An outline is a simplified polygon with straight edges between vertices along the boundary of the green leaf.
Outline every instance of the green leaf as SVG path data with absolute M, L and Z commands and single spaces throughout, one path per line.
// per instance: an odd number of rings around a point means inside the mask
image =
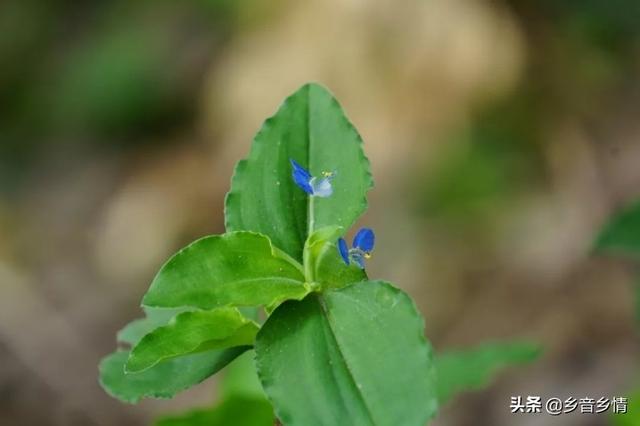
M 309 286 L 305 285 L 301 266 L 272 246 L 268 238 L 263 235 L 250 232 L 235 232 L 218 236 L 211 236 L 200 239 L 179 251 L 163 266 L 154 279 L 142 302 L 144 306 L 161 307 L 175 307 L 188 306 L 206 309 L 210 309 L 222 306 L 256 306 L 273 304 L 288 299 L 302 299 L 309 291 Z
M 595 245 L 595 251 L 621 255 L 625 255 L 636 258 L 640 257 L 640 202 L 636 202 L 624 208 L 618 213 L 606 224 L 596 240 Z
M 137 344 L 145 335 L 157 328 L 167 324 L 173 317 L 180 313 L 185 312 L 185 309 L 145 308 L 146 317 L 132 321 L 117 333 L 117 341 L 119 342 L 128 344 L 132 346 Z
M 249 346 L 221 350 L 214 350 L 164 361 L 143 372 L 134 374 L 125 374 L 125 366 L 130 354 L 130 350 L 119 350 L 105 357 L 99 365 L 100 383 L 107 393 L 125 402 L 135 403 L 144 397 L 167 398 L 173 397 L 176 393 L 199 383 L 222 368 L 250 347 Z M 175 315 L 185 310 L 145 308 L 146 318 L 133 321 L 118 333 L 118 341 L 134 345 L 147 334 L 164 325 Z
M 325 88 L 316 84 L 306 84 L 288 98 L 273 117 L 267 119 L 255 138 L 248 158 L 238 163 L 225 204 L 226 227 L 228 231 L 248 230 L 262 233 L 268 236 L 275 245 L 301 262 L 304 243 L 313 230 L 337 224 L 347 230 L 367 208 L 366 193 L 373 185 L 368 162 L 362 150 L 362 140 L 336 100 Z M 310 171 L 313 176 L 320 176 L 323 171 L 337 171 L 333 183 L 333 194 L 326 198 L 310 197 L 293 182 L 290 158 L 295 160 Z
M 160 363 L 149 369 L 137 374 L 125 374 L 125 365 L 129 356 L 129 350 L 119 350 L 109 355 L 102 360 L 99 367 L 101 386 L 112 396 L 125 402 L 136 403 L 143 397 L 164 398 L 171 398 L 177 393 L 201 382 L 218 371 L 250 347 L 246 346 L 222 350 L 214 350 L 171 359 Z
M 437 389 L 438 399 L 441 405 L 458 393 L 463 391 L 480 389 L 488 385 L 494 376 L 503 368 L 516 364 L 524 364 L 534 361 L 541 353 L 540 346 L 525 342 L 503 342 L 501 343 L 487 343 L 470 350 L 462 350 L 446 352 L 435 357 L 437 376 Z
M 167 417 L 161 419 L 156 422 L 156 426 L 269 426 L 273 426 L 274 422 L 274 418 L 272 408 L 268 401 L 264 399 L 237 396 L 224 400 L 219 406 L 209 409 L 194 410 L 184 415 Z
M 235 308 L 220 308 L 210 311 L 200 311 L 186 312 L 179 314 L 167 325 L 156 329 L 150 333 L 145 335 L 133 349 L 125 367 L 125 373 L 138 373 L 150 368 L 162 361 L 167 359 L 192 353 L 215 349 L 223 349 L 238 346 L 252 346 L 259 327 L 256 323 L 247 319 Z
M 288 426 L 303 425 L 332 426 L 344 423 L 347 418 L 350 424 L 383 426 L 410 425 L 423 425 L 436 411 L 435 379 L 430 346 L 425 339 L 423 321 L 411 299 L 403 292 L 387 283 L 379 281 L 367 281 L 323 294 L 311 294 L 301 301 L 286 301 L 268 319 L 258 334 L 255 348 L 258 373 L 266 393 L 274 405 L 277 417 Z

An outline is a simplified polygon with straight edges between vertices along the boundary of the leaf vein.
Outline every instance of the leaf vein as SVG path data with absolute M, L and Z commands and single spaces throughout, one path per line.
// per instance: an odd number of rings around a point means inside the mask
M 333 319 L 327 308 L 323 299 L 319 296 L 319 303 L 321 310 L 327 321 L 328 328 L 335 343 L 338 352 L 342 360 L 349 377 L 359 398 L 372 425 L 375 425 L 374 417 L 369 406 L 368 405 L 366 400 L 361 392 L 353 372 L 350 367 L 338 340 L 336 333 L 333 327 Z

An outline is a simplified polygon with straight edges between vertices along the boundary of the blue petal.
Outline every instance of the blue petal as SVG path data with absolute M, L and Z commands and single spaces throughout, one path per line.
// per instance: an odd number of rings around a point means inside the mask
M 349 252 L 346 241 L 342 238 L 338 238 L 338 249 L 341 256 L 346 264 L 349 265 L 350 261 L 349 260 Z
M 331 178 L 322 178 L 319 182 L 315 177 L 311 180 L 310 184 L 313 190 L 313 195 L 324 198 L 332 195 L 333 189 L 331 183 Z
M 291 159 L 290 158 L 290 162 L 293 168 L 294 173 L 298 173 L 302 176 L 306 176 L 306 180 L 310 180 L 312 176 L 311 175 L 308 171 L 297 162 L 295 160 Z
M 361 250 L 365 253 L 369 253 L 373 250 L 375 242 L 375 235 L 372 229 L 368 228 L 361 228 L 356 234 L 353 241 L 353 247 Z
M 304 174 L 294 171 L 293 174 L 293 178 L 295 183 L 305 192 L 310 195 L 313 195 L 314 192 L 312 187 Z
M 308 194 L 312 195 L 314 191 L 310 184 L 312 177 L 309 172 L 293 159 L 289 159 L 293 168 L 292 175 L 295 183 Z

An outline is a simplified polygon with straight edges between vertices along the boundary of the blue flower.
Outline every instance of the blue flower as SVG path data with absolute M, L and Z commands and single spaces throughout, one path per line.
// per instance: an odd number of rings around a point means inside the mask
M 293 168 L 292 175 L 295 183 L 310 196 L 327 197 L 331 196 L 333 192 L 331 181 L 335 176 L 335 172 L 323 172 L 320 179 L 311 175 L 308 170 L 307 170 L 294 160 L 290 159 L 291 164 Z
M 349 249 L 345 240 L 341 237 L 338 241 L 338 249 L 341 256 L 346 264 L 349 265 L 352 261 L 358 265 L 363 270 L 365 266 L 365 259 L 369 259 L 375 244 L 375 235 L 372 229 L 368 228 L 361 228 L 356 234 L 353 240 L 353 248 Z

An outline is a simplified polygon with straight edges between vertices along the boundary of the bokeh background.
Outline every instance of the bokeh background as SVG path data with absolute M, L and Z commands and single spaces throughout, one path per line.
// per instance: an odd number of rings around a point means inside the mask
M 363 136 L 376 182 L 363 223 L 376 229 L 379 243 L 369 269 L 372 276 L 388 278 L 412 294 L 425 316 L 428 335 L 437 350 L 468 347 L 483 341 L 519 337 L 541 342 L 546 354 L 534 365 L 510 370 L 484 391 L 463 396 L 444 408 L 435 425 L 606 425 L 607 416 L 514 416 L 509 413 L 510 395 L 596 397 L 621 395 L 635 383 L 638 349 L 634 334 L 631 265 L 589 254 L 594 235 L 612 211 L 640 194 L 640 3 L 636 0 L 308 0 L 227 0 L 75 2 L 71 1 L 3 0 L 0 4 L 0 425 L 144 425 L 158 414 L 209 403 L 216 393 L 211 380 L 168 401 L 146 401 L 137 406 L 124 405 L 108 397 L 97 385 L 97 362 L 114 348 L 115 331 L 140 314 L 138 303 L 157 269 L 170 254 L 198 236 L 223 232 L 223 201 L 235 162 L 247 154 L 253 134 L 286 96 L 306 81 L 320 81 L 334 92 Z

